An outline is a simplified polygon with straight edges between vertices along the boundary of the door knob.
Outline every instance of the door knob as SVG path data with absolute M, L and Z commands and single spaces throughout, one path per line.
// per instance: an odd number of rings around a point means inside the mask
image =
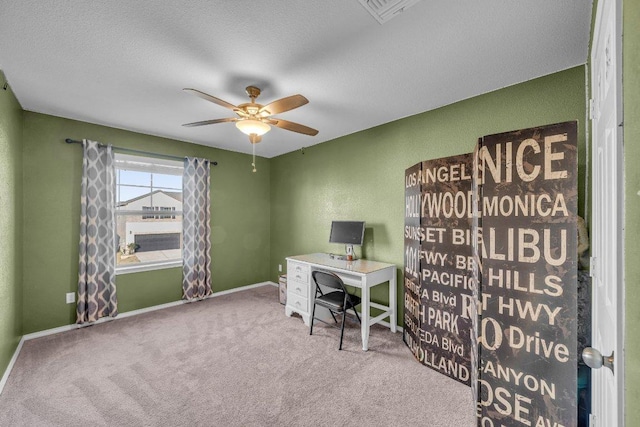
M 598 369 L 604 366 L 610 369 L 613 374 L 614 370 L 614 352 L 612 352 L 610 356 L 604 356 L 597 350 L 591 347 L 586 347 L 582 353 L 582 359 L 590 368 L 594 369 Z

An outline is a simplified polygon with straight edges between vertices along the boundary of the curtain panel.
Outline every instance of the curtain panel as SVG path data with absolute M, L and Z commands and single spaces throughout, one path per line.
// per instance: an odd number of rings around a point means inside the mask
M 211 198 L 210 193 L 210 164 L 209 160 L 197 158 L 185 157 L 183 183 L 183 300 L 195 300 L 204 298 L 212 293 L 211 284 L 211 247 L 210 238 L 211 234 L 210 217 Z
M 80 229 L 78 297 L 77 306 L 77 324 L 93 322 L 102 317 L 114 317 L 118 315 L 115 281 L 116 234 L 115 227 L 115 174 L 113 150 L 111 146 L 104 146 L 95 141 L 83 140 L 83 170 L 81 188 L 81 206 Z

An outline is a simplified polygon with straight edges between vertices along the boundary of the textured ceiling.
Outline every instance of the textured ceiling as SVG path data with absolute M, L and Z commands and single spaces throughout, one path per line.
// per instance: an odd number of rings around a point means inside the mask
M 310 100 L 310 104 L 277 116 L 318 129 L 319 135 L 312 137 L 273 128 L 256 147 L 256 154 L 266 157 L 276 156 L 587 62 L 591 9 L 591 0 L 423 0 L 382 26 L 355 0 L 296 1 L 292 0 L 188 0 L 113 0 L 109 1 L 59 0 L 0 0 L 0 64 L 23 109 L 246 153 L 252 152 L 248 139 L 231 122 L 195 128 L 181 127 L 183 123 L 234 116 L 233 112 L 181 91 L 185 87 L 195 88 L 237 105 L 248 101 L 243 89 L 251 83 L 261 88 L 260 104 L 300 92 Z

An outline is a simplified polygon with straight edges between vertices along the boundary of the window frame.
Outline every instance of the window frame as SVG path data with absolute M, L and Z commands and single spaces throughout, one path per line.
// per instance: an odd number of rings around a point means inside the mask
M 179 176 L 182 184 L 184 165 L 180 162 L 145 156 L 115 153 L 115 168 L 114 190 L 118 200 L 122 188 L 147 188 L 149 192 L 138 197 L 156 194 L 157 191 L 169 191 L 182 193 L 182 188 L 175 188 L 164 185 L 153 185 L 153 175 L 168 175 Z M 139 221 L 150 223 L 154 221 L 163 220 L 175 221 L 176 217 L 180 217 L 180 238 L 182 243 L 183 236 L 182 221 L 183 212 L 182 207 L 183 201 L 181 197 L 179 210 L 175 206 L 155 205 L 155 202 L 151 202 L 151 206 L 145 206 L 141 209 L 119 209 L 124 201 L 116 201 L 114 231 L 117 237 L 120 216 L 140 216 Z M 115 275 L 119 275 L 181 267 L 183 263 L 182 257 L 183 248 L 181 243 L 180 252 L 180 258 L 163 261 L 151 261 L 128 264 L 115 265 Z M 120 171 L 132 171 L 150 173 L 150 185 L 124 184 L 120 183 Z M 144 165 L 145 170 L 126 168 L 127 161 Z M 166 173 L 154 170 L 163 168 L 180 169 L 180 173 Z M 135 196 L 127 201 L 134 200 Z

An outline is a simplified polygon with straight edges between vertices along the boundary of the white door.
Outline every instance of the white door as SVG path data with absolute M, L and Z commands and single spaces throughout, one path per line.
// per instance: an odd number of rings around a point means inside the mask
M 623 337 L 623 298 L 622 251 L 623 244 L 622 223 L 623 202 L 622 161 L 621 61 L 620 0 L 599 0 L 591 56 L 592 130 L 592 167 L 593 171 L 592 186 L 592 288 L 593 300 L 592 347 L 607 356 L 614 352 L 614 370 L 604 367 L 592 370 L 592 412 L 591 425 L 600 427 L 623 426 L 623 355 L 622 351 Z

